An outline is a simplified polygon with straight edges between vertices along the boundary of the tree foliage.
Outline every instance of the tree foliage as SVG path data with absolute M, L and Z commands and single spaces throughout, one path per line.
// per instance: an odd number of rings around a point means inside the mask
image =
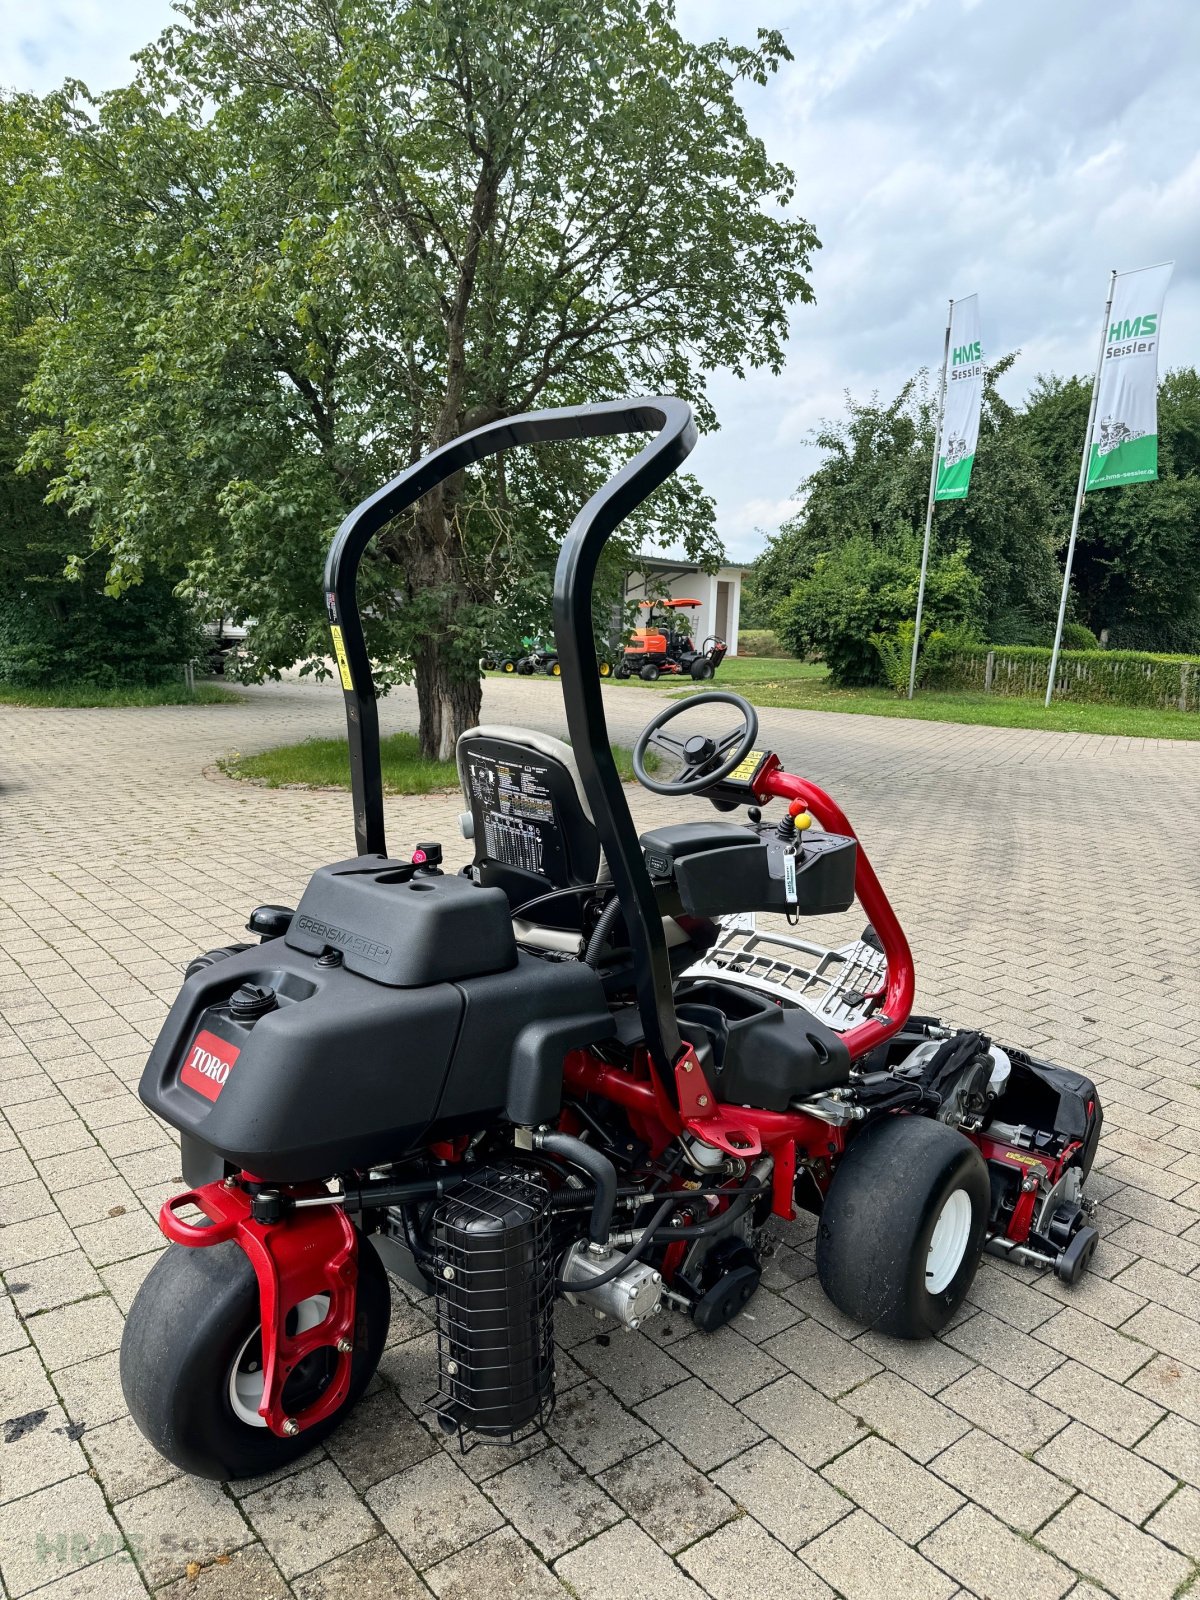
M 419 456 L 476 425 L 535 407 L 668 390 L 693 400 L 703 427 L 716 423 L 704 386 L 711 370 L 781 365 L 789 306 L 812 297 L 805 275 L 817 239 L 792 213 L 793 177 L 747 132 L 738 85 L 764 81 L 787 53 L 779 34 L 761 33 L 754 48 L 686 41 L 656 0 L 184 0 L 183 21 L 142 52 L 130 87 L 96 98 L 76 83 L 43 101 L 10 101 L 6 115 L 25 143 L 28 202 L 16 240 L 26 273 L 43 285 L 44 340 L 30 395 L 44 420 L 26 460 L 52 476 L 51 496 L 86 520 L 118 586 L 153 564 L 178 562 L 216 609 L 254 623 L 248 645 L 257 674 L 325 657 L 319 571 L 332 532 L 349 507 Z M 496 621 L 543 603 L 554 551 L 574 512 L 621 450 L 554 446 L 494 460 L 437 491 L 382 535 L 364 573 L 373 654 L 418 683 L 425 753 L 443 757 L 480 704 L 476 659 Z M 689 479 L 661 489 L 631 538 L 680 538 L 695 557 L 716 557 L 712 505 Z
M 880 681 L 883 662 L 866 647 L 871 631 L 896 639 L 886 618 L 913 619 L 916 587 L 905 601 L 907 574 L 920 554 L 937 408 L 924 374 L 913 379 L 889 405 L 847 399 L 846 416 L 816 433 L 825 458 L 801 487 L 802 507 L 773 540 L 755 567 L 756 595 L 798 647 L 825 650 L 835 676 L 846 682 Z M 987 373 L 978 446 L 968 499 L 936 506 L 931 544 L 931 595 L 950 561 L 959 561 L 976 586 L 976 600 L 958 618 L 990 644 L 1038 645 L 1052 640 L 1088 406 L 1089 386 L 1078 379 L 1039 378 L 1023 407 L 1010 407 L 995 386 L 1014 358 L 1006 357 Z M 1107 628 L 1111 644 L 1146 649 L 1200 649 L 1200 376 L 1190 369 L 1166 375 L 1159 390 L 1160 481 L 1094 493 L 1085 502 L 1073 575 L 1073 641 L 1082 648 Z M 928 610 L 922 632 L 945 626 Z
M 198 655 L 203 647 L 191 609 L 174 594 L 172 582 L 153 570 L 118 600 L 105 593 L 105 562 L 86 560 L 90 542 L 86 527 L 71 520 L 63 506 L 46 504 L 49 481 L 46 471 L 18 472 L 33 425 L 23 395 L 36 370 L 44 333 L 40 293 L 26 275 L 14 247 L 17 220 L 28 197 L 20 146 L 0 137 L 0 680 L 35 687 L 65 680 L 107 685 L 156 683 Z
M 776 612 L 780 637 L 797 656 L 818 655 L 828 664 L 832 680 L 841 687 L 883 682 L 884 669 L 876 638 L 893 635 L 915 615 L 921 552 L 919 539 L 899 533 L 885 545 L 858 531 L 829 551 L 816 556 L 806 577 L 793 587 Z M 981 586 L 961 551 L 931 556 L 928 572 L 923 625 L 931 632 L 953 631 L 964 637 L 978 629 L 982 598 Z

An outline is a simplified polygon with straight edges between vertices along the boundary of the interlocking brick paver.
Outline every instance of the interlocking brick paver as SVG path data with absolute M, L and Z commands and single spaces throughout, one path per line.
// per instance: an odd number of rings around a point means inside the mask
M 576 1466 L 560 1449 L 552 1446 L 488 1479 L 486 1495 L 525 1539 L 546 1559 L 554 1559 L 622 1519 L 622 1510 L 600 1485 L 609 1481 L 603 1477 L 598 1483 Z
M 741 1600 L 747 1595 L 771 1596 L 771 1600 L 833 1600 L 832 1591 L 814 1572 L 748 1516 L 731 1523 L 684 1551 L 679 1562 L 715 1600 Z
M 794 1550 L 849 1514 L 853 1504 L 773 1439 L 759 1444 L 712 1474 L 713 1480 L 781 1542 Z
M 841 1405 L 856 1418 L 919 1461 L 925 1463 L 967 1431 L 967 1422 L 944 1405 L 926 1395 L 904 1380 L 885 1373 L 855 1390 L 841 1400 Z
M 600 1482 L 621 1508 L 635 1519 L 663 1548 L 674 1554 L 738 1515 L 738 1508 L 730 1497 L 691 1465 L 669 1444 L 665 1442 L 622 1462 L 601 1476 Z
M 376 1531 L 375 1520 L 331 1461 L 321 1461 L 241 1500 L 241 1509 L 282 1573 L 289 1578 L 329 1561 L 371 1537 Z
M 520 1595 L 522 1600 L 567 1600 L 567 1591 L 550 1570 L 510 1528 L 503 1528 L 425 1571 L 425 1580 L 439 1600 L 474 1600 L 483 1595 Z M 347 1600 L 366 1600 L 371 1592 L 360 1589 L 347 1593 Z M 408 1590 L 400 1589 L 397 1600 L 408 1600 Z M 381 1591 L 379 1600 L 392 1595 L 391 1589 Z
M 1141 1523 L 1161 1504 L 1174 1488 L 1174 1480 L 1165 1472 L 1080 1423 L 1073 1423 L 1038 1453 L 1037 1460 L 1057 1475 L 1132 1521 Z
M 1038 1542 L 1076 1570 L 1092 1576 L 1119 1600 L 1169 1600 L 1191 1572 L 1191 1563 L 1176 1551 L 1083 1494 L 1078 1496 L 1038 1533 Z
M 292 1581 L 291 1589 L 297 1600 L 428 1600 L 429 1591 L 392 1540 L 385 1535 L 380 1536 Z M 486 1588 L 480 1587 L 474 1593 L 487 1593 Z M 474 1545 L 471 1550 L 481 1550 L 484 1545 Z
M 1059 1600 L 1074 1584 L 1074 1574 L 1068 1567 L 1015 1533 L 977 1506 L 965 1506 L 920 1543 L 921 1552 L 975 1593 L 988 1596 L 988 1600 Z
M 626 1520 L 557 1562 L 554 1570 L 580 1600 L 607 1600 L 618 1595 L 624 1600 L 703 1600 L 703 1592 L 666 1554 L 636 1523 Z
M 865 1510 L 907 1542 L 915 1544 L 962 1505 L 962 1496 L 892 1445 L 872 1436 L 827 1465 L 822 1475 Z
M 377 1484 L 367 1495 L 367 1504 L 417 1569 L 434 1564 L 501 1525 L 503 1517 L 447 1455 L 441 1454 Z
M 846 1600 L 877 1600 L 885 1594 L 889 1600 L 947 1600 L 957 1592 L 957 1583 L 860 1509 L 804 1548 L 803 1559 Z
M 346 796 L 244 788 L 203 776 L 220 752 L 343 731 L 340 693 L 297 681 L 247 692 L 242 706 L 52 713 L 5 708 L 0 723 L 7 823 L 0 917 L 0 1258 L 10 1308 L 0 1310 L 0 1437 L 0 1531 L 33 1526 L 45 1508 L 110 1537 L 84 1556 L 2 1574 L 11 1595 L 36 1583 L 45 1600 L 123 1600 L 146 1592 L 137 1566 L 110 1553 L 121 1534 L 104 1503 L 150 1532 L 148 1577 L 169 1600 L 295 1595 L 298 1600 L 453 1599 L 487 1593 L 608 1600 L 762 1592 L 887 1597 L 1003 1594 L 1020 1544 L 1031 1594 L 1058 1588 L 1061 1561 L 1081 1576 L 1070 1600 L 1095 1600 L 1094 1579 L 1118 1596 L 1169 1593 L 1190 1556 L 1200 1476 L 1200 1066 L 1180 1041 L 1200 1037 L 1200 1003 L 1180 973 L 1165 1026 L 1162 978 L 1200 938 L 1191 864 L 1200 852 L 1200 746 L 768 710 L 763 731 L 789 766 L 812 773 L 846 803 L 899 910 L 918 959 L 919 1005 L 1092 1072 L 1109 1112 L 1092 1188 L 1103 1242 L 1078 1288 L 989 1257 L 943 1339 L 915 1345 L 860 1329 L 828 1304 L 815 1277 L 812 1216 L 776 1226 L 763 1288 L 730 1328 L 708 1339 L 672 1309 L 630 1338 L 565 1305 L 558 1308 L 559 1405 L 548 1440 L 461 1454 L 438 1438 L 421 1409 L 435 1383 L 427 1304 L 399 1291 L 380 1379 L 345 1428 L 292 1472 L 222 1490 L 189 1484 L 150 1451 L 125 1414 L 114 1349 L 122 1315 L 163 1246 L 153 1216 L 182 1180 L 176 1143 L 133 1097 L 146 1053 L 191 953 L 241 938 L 247 909 L 263 900 L 294 904 L 311 868 L 353 849 Z M 442 837 L 452 866 L 465 857 L 453 794 L 386 801 L 392 842 Z M 560 691 L 548 679 L 486 685 L 484 717 L 563 731 Z M 650 690 L 605 689 L 612 735 L 627 744 L 657 704 Z M 584 1538 L 550 1570 L 530 1521 L 537 1497 L 542 1521 Z M 384 730 L 415 725 L 415 696 L 401 688 L 380 705 Z M 639 824 L 679 818 L 679 804 L 630 791 Z M 858 930 L 850 916 L 807 930 L 835 944 Z M 200 1569 L 187 1577 L 184 1551 L 153 1539 L 196 1537 Z M 1141 827 L 1111 829 L 1114 791 Z M 1121 939 L 1114 947 L 1109 907 L 1121 904 Z M 1016 1535 L 1049 1535 L 1048 1556 Z
M 812 1467 L 818 1467 L 854 1443 L 866 1431 L 862 1423 L 795 1376 L 788 1376 L 757 1392 L 742 1403 L 741 1409 L 790 1452 Z

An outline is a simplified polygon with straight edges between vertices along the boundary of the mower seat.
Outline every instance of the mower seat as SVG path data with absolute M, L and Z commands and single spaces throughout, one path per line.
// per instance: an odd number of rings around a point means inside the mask
M 583 953 L 582 911 L 589 889 L 612 881 L 580 775 L 569 745 L 555 737 L 508 725 L 480 725 L 461 734 L 455 754 L 460 782 L 470 810 L 463 816 L 463 834 L 475 842 L 473 867 L 481 885 L 500 887 L 508 897 L 517 944 L 533 950 L 574 955 Z M 671 916 L 663 916 L 663 927 L 668 949 L 690 943 L 689 936 Z M 560 890 L 575 890 L 529 906 L 529 917 L 519 915 L 523 906 Z
M 480 883 L 501 888 L 509 899 L 518 943 L 573 954 L 579 953 L 585 891 L 610 877 L 579 772 L 569 745 L 558 739 L 533 730 L 497 724 L 477 726 L 461 734 L 456 747 L 457 768 L 469 812 L 464 818 L 464 833 L 475 842 L 473 866 Z M 529 918 L 519 916 L 522 907 L 545 896 L 575 889 L 531 906 Z

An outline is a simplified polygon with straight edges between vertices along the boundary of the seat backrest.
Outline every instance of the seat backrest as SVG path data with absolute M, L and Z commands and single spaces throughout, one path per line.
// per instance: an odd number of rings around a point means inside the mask
M 459 777 L 470 812 L 475 849 L 474 862 L 481 883 L 503 889 L 514 912 L 529 901 L 556 890 L 595 885 L 602 871 L 599 839 L 571 748 L 559 739 L 538 732 L 505 725 L 481 725 L 462 733 L 455 748 Z M 552 927 L 579 929 L 584 894 L 548 900 L 529 913 L 538 923 Z

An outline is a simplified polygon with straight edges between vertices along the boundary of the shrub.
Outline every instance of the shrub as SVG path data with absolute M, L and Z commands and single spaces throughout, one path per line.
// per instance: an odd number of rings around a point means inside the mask
M 829 666 L 831 680 L 838 686 L 870 685 L 888 681 L 875 638 L 895 639 L 898 630 L 915 616 L 920 560 L 920 542 L 904 535 L 881 547 L 865 536 L 856 536 L 817 560 L 809 577 L 797 585 L 777 609 L 777 630 L 783 643 L 798 657 L 818 652 Z M 929 560 L 923 622 L 932 631 L 972 628 L 982 607 L 980 586 L 960 550 Z
M 204 655 L 204 643 L 194 612 L 176 596 L 169 579 L 152 574 L 114 600 L 87 582 L 31 584 L 13 598 L 0 601 L 0 680 L 26 688 L 71 681 L 106 686 L 159 684 L 177 675 L 183 663 Z
M 1075 651 L 1097 651 L 1100 647 L 1098 638 L 1091 629 L 1082 623 L 1067 620 L 1064 624 L 1061 643 L 1061 649 Z

